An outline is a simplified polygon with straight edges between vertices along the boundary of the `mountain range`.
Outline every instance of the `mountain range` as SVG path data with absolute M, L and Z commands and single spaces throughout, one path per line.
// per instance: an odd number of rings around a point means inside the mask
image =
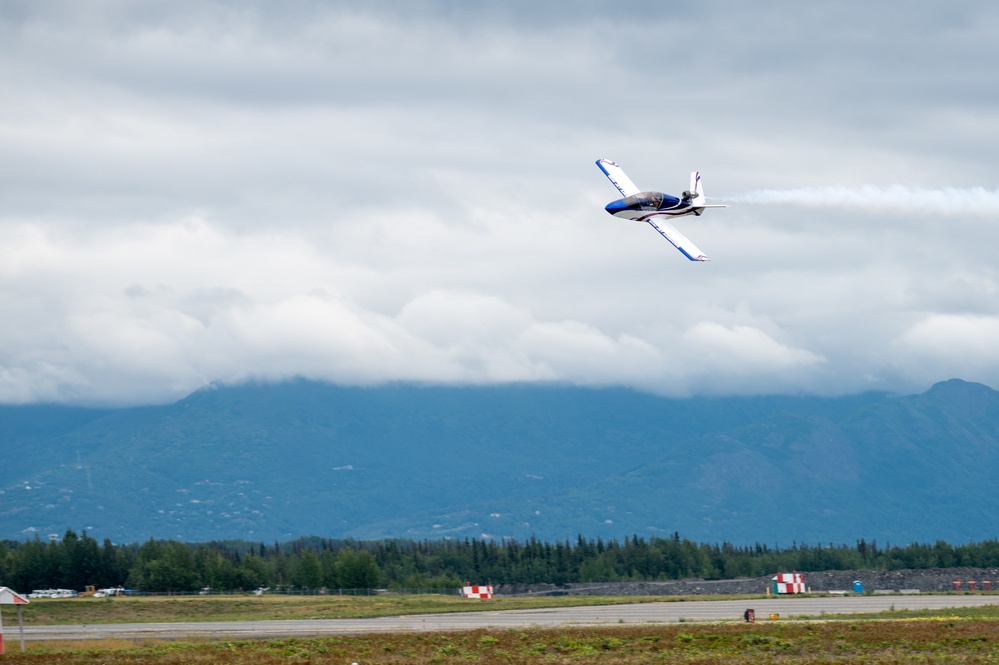
M 270 541 L 313 535 L 335 538 L 536 538 L 547 541 L 679 534 L 696 541 L 787 546 L 797 543 L 851 543 L 861 538 L 881 544 L 942 541 L 958 543 L 996 538 L 999 490 L 992 474 L 999 468 L 999 391 L 957 379 L 937 384 L 921 395 L 902 396 L 872 393 L 833 398 L 790 396 L 668 398 L 622 389 L 529 384 L 477 387 L 398 385 L 354 388 L 294 379 L 286 383 L 209 386 L 173 404 L 121 409 L 89 409 L 56 405 L 0 406 L 0 438 L 5 454 L 0 483 L 0 538 L 21 539 L 78 530 L 119 543 L 161 538 L 195 541 L 231 539 Z

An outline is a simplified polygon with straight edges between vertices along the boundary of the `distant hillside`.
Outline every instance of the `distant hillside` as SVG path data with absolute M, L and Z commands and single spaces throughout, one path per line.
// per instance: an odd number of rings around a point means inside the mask
M 852 542 L 858 538 L 897 543 L 942 539 L 957 543 L 996 538 L 999 493 L 991 473 L 999 459 L 999 393 L 983 385 L 952 380 L 914 396 L 859 395 L 846 398 L 766 397 L 667 399 L 625 390 L 523 385 L 475 388 L 402 386 L 351 388 L 304 381 L 203 389 L 169 406 L 102 411 L 50 407 L 2 407 L 0 437 L 7 453 L 0 497 L 0 537 L 15 538 L 84 529 L 120 543 L 148 538 L 282 540 L 308 534 L 355 538 L 536 537 L 546 540 L 673 533 L 703 542 Z

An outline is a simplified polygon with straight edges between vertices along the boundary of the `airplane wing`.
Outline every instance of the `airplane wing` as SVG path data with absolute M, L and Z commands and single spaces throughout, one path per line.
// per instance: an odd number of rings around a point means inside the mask
M 641 191 L 615 162 L 604 159 L 597 159 L 596 164 L 623 196 L 630 196 L 638 193 Z
M 651 218 L 646 220 L 657 231 L 672 244 L 691 261 L 711 261 L 708 257 L 688 239 L 684 236 L 674 227 L 664 220 L 661 219 L 658 226 Z

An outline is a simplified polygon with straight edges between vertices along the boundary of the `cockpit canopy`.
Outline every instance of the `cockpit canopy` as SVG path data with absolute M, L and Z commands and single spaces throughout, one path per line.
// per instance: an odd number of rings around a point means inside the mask
M 625 210 L 642 211 L 652 211 L 672 209 L 678 206 L 682 202 L 678 198 L 659 192 L 653 192 L 642 192 L 623 198 L 616 202 L 614 207 L 619 211 Z

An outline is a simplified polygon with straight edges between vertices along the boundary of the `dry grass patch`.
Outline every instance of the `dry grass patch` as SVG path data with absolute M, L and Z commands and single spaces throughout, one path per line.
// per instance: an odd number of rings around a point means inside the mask
M 668 625 L 540 630 L 473 631 L 449 633 L 342 636 L 325 638 L 199 641 L 129 645 L 114 643 L 64 645 L 31 643 L 28 655 L 8 654 L 9 663 L 105 663 L 257 665 L 284 663 L 350 663 L 395 665 L 405 663 L 477 663 L 481 665 L 576 663 L 655 663 L 744 664 L 765 662 L 790 664 L 847 663 L 982 663 L 999 661 L 999 620 L 948 619 L 860 622 Z

